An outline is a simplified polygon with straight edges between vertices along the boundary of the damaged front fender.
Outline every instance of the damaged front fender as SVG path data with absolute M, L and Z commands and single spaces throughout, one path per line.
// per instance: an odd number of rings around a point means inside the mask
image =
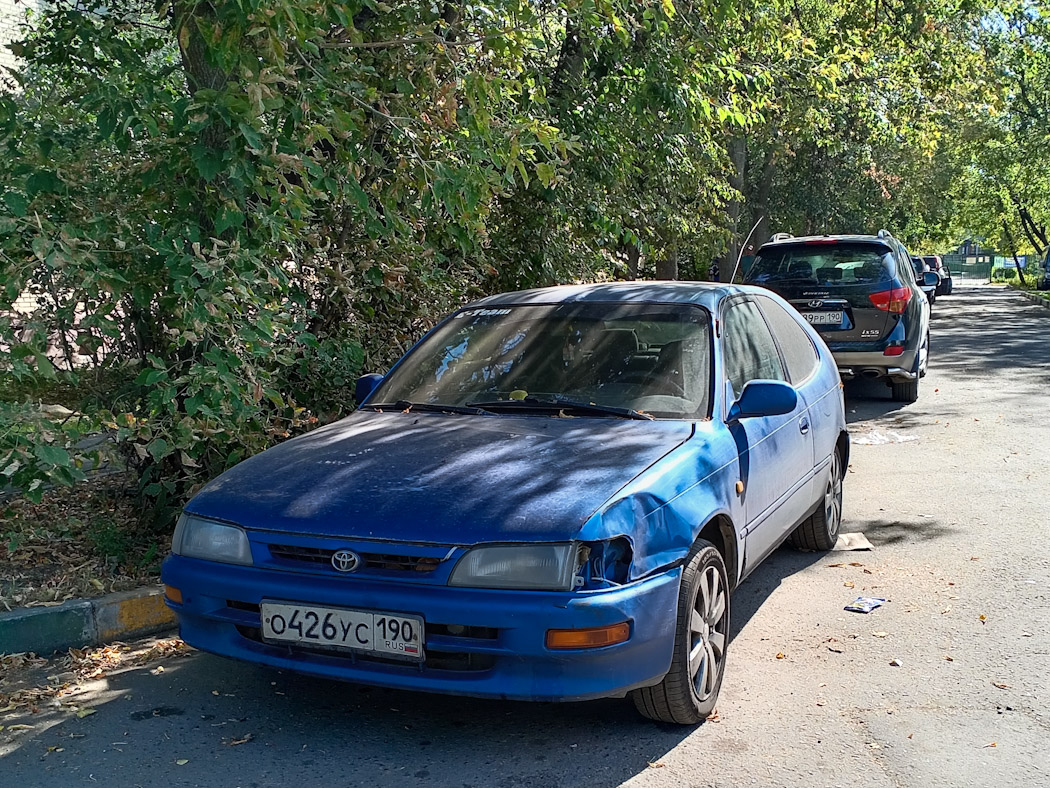
M 595 588 L 637 580 L 658 572 L 683 560 L 705 524 L 721 514 L 735 524 L 743 523 L 743 508 L 735 489 L 740 466 L 736 453 L 716 448 L 726 442 L 713 439 L 716 427 L 709 422 L 698 426 L 697 435 L 664 458 L 620 491 L 614 500 L 592 515 L 581 530 L 580 538 L 591 547 L 585 563 L 585 583 Z M 742 526 L 737 526 L 736 539 L 742 539 Z M 731 555 L 740 555 L 743 551 L 736 548 Z

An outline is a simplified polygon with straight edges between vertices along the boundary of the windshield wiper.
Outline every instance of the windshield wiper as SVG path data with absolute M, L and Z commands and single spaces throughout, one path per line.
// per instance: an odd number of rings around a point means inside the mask
M 437 403 L 415 402 L 404 400 L 399 400 L 392 403 L 368 403 L 360 409 L 392 411 L 396 410 L 404 412 L 409 411 L 436 412 L 469 415 L 485 415 L 486 411 L 479 407 Z
M 473 402 L 468 404 L 472 407 L 490 410 L 501 410 L 499 409 L 540 411 L 557 410 L 572 410 L 630 419 L 653 420 L 653 416 L 628 408 L 617 407 L 573 400 L 559 397 L 550 399 L 543 399 L 531 397 L 526 397 L 521 400 L 504 400 Z

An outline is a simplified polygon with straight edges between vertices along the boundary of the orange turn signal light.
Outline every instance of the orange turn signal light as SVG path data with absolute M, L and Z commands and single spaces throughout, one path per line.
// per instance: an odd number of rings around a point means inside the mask
M 182 604 L 183 600 L 182 594 L 180 589 L 165 584 L 164 589 L 165 598 L 177 604 Z
M 582 629 L 551 629 L 547 631 L 546 640 L 546 646 L 550 649 L 568 649 L 597 648 L 616 644 L 628 641 L 630 634 L 630 626 L 628 621 L 617 624 L 601 627 Z

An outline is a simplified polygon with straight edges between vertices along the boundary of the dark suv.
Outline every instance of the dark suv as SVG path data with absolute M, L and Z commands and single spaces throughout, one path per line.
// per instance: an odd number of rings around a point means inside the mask
M 794 237 L 780 233 L 763 245 L 744 275 L 745 282 L 773 290 L 792 303 L 823 337 L 835 356 L 842 378 L 881 378 L 889 384 L 895 401 L 914 402 L 918 397 L 920 378 L 925 375 L 928 360 L 930 304 L 917 280 L 909 253 L 888 231 L 880 230 L 877 236 L 857 235 Z M 922 283 L 928 287 L 938 284 L 937 274 L 925 271 Z

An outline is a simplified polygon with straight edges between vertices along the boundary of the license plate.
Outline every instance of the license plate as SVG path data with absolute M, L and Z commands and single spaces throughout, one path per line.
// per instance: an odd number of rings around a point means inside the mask
M 826 311 L 824 312 L 809 312 L 803 313 L 803 317 L 813 325 L 838 325 L 842 323 L 843 315 L 843 311 Z
M 301 644 L 350 650 L 411 659 L 420 661 L 424 658 L 422 644 L 424 623 L 421 617 L 389 613 L 272 602 L 263 602 L 260 607 L 263 639 L 269 642 Z

